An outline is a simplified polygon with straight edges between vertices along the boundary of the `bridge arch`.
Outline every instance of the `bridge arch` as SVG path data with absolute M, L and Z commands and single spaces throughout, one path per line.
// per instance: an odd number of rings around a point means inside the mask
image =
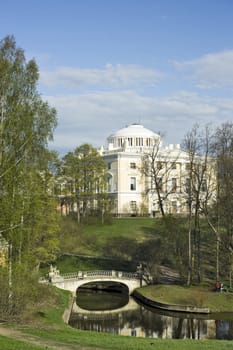
M 104 280 L 100 278 L 95 279 L 97 280 L 88 280 L 90 281 L 83 280 L 83 283 L 79 285 L 78 289 L 84 287 L 84 288 L 88 288 L 89 285 L 91 289 L 92 288 L 95 288 L 95 284 L 97 290 L 100 289 L 106 289 L 116 291 L 123 291 L 125 290 L 129 295 L 129 287 L 127 283 L 124 283 L 124 281 L 116 280 L 117 281 L 111 280 Z
M 72 293 L 76 293 L 77 289 L 81 286 L 88 283 L 93 282 L 103 282 L 103 281 L 119 283 L 123 284 L 128 287 L 129 295 L 137 288 L 141 287 L 142 285 L 146 285 L 146 283 L 141 277 L 138 273 L 125 272 L 112 270 L 84 271 L 80 271 L 76 273 L 62 274 L 62 276 L 57 268 L 53 268 L 49 274 L 49 279 L 50 283 L 62 289 L 71 291 Z

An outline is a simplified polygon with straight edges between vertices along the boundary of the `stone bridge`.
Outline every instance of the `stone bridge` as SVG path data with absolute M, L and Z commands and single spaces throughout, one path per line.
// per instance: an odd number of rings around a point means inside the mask
M 71 291 L 72 293 L 76 293 L 77 289 L 81 286 L 85 284 L 96 282 L 96 283 L 101 282 L 115 282 L 124 285 L 128 287 L 129 294 L 131 294 L 135 289 L 147 284 L 145 280 L 142 275 L 138 273 L 126 272 L 111 270 L 84 271 L 75 272 L 75 273 L 60 274 L 59 270 L 55 268 L 51 267 L 49 274 L 49 282 L 57 287 L 62 289 Z

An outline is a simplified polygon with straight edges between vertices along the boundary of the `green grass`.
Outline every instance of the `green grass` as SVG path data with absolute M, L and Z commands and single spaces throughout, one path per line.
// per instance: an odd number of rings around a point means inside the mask
M 86 253 L 100 256 L 103 255 L 108 255 L 108 245 L 113 241 L 120 238 L 123 240 L 130 240 L 135 243 L 139 243 L 150 237 L 152 232 L 153 227 L 155 224 L 155 220 L 150 218 L 122 218 L 120 219 L 114 219 L 112 225 L 102 225 L 84 226 L 83 231 L 87 240 L 89 243 L 88 250 L 86 250 Z
M 91 256 L 92 258 L 68 255 L 63 255 L 59 257 L 55 263 L 60 272 L 63 273 L 90 270 L 100 270 L 102 269 L 126 271 L 135 271 L 137 263 L 131 260 L 129 245 L 135 246 L 139 243 L 153 236 L 153 228 L 155 225 L 155 219 L 147 218 L 129 218 L 113 219 L 113 224 L 76 226 L 69 218 L 64 218 L 64 223 L 67 223 L 66 227 L 68 230 L 62 237 L 62 252 L 66 253 L 67 251 L 78 255 Z M 49 267 L 48 265 L 40 269 L 41 275 L 48 273 Z M 72 244 L 72 250 L 70 246 L 66 249 L 66 244 L 70 239 Z M 122 251 L 125 250 L 125 258 L 122 257 Z M 117 256 L 120 251 L 121 256 Z M 103 257 L 108 258 L 110 259 L 104 259 Z M 72 232 L 69 231 L 69 227 Z
M 167 304 L 189 305 L 199 307 L 205 307 L 209 308 L 211 312 L 226 312 L 233 311 L 233 293 L 224 292 L 220 293 L 209 290 L 207 288 L 195 287 L 188 287 L 164 285 L 155 285 L 151 286 L 145 286 L 138 291 L 144 296 L 152 300 Z
M 132 271 L 132 272 L 136 271 L 136 263 L 128 261 L 122 261 L 115 259 L 103 259 L 100 257 L 89 258 L 85 257 L 73 256 L 63 255 L 56 261 L 56 265 L 58 269 L 59 269 L 61 273 L 74 272 L 80 271 L 95 270 L 109 270 Z
M 201 341 L 193 340 L 177 340 L 165 339 L 143 338 L 129 337 L 85 331 L 73 330 L 68 328 L 64 330 L 53 332 L 46 330 L 32 330 L 29 332 L 44 339 L 56 340 L 63 343 L 75 345 L 79 345 L 82 347 L 97 347 L 101 349 L 124 350 L 142 350 L 153 349 L 166 350 L 170 349 L 175 350 L 177 349 L 182 350 L 190 350 L 207 349 L 211 350 L 228 349 L 232 349 L 232 343 L 228 341 L 200 340 Z
M 112 237 L 122 235 L 122 236 L 132 238 L 132 236 L 137 239 L 141 239 L 142 234 L 146 235 L 151 233 L 150 228 L 153 228 L 155 225 L 156 219 L 144 217 L 132 218 L 114 218 L 112 224 L 108 225 L 96 225 L 84 226 L 83 230 L 85 233 L 97 235 L 101 234 L 107 238 L 110 234 Z
M 43 350 L 46 348 L 43 346 L 39 346 L 16 340 L 6 337 L 0 336 L 0 349 L 3 350 Z M 51 349 L 47 347 L 46 349 L 48 350 Z

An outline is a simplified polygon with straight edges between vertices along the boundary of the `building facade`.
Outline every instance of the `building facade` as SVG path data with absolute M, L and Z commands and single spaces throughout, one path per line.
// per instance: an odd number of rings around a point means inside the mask
M 186 152 L 182 151 L 179 145 L 170 145 L 163 148 L 161 137 L 157 134 L 140 124 L 132 124 L 119 130 L 108 137 L 106 148 L 102 147 L 99 151 L 101 155 L 107 164 L 108 170 L 108 193 L 112 201 L 112 211 L 115 216 L 156 216 L 161 215 L 161 206 L 165 213 L 178 214 L 185 214 L 188 210 L 188 187 L 190 183 L 189 171 L 190 165 L 190 157 Z M 204 185 L 205 181 L 203 181 L 203 196 L 205 191 Z

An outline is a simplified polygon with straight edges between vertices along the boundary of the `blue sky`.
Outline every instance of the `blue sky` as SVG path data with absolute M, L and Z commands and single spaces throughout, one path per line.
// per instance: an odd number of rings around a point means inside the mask
M 14 35 L 18 46 L 24 49 L 27 59 L 35 58 L 39 67 L 40 77 L 38 88 L 44 99 L 58 110 L 58 126 L 54 134 L 54 142 L 49 146 L 63 154 L 85 142 L 98 146 L 105 144 L 107 137 L 113 132 L 131 123 L 140 122 L 146 127 L 164 135 L 164 143 L 181 143 L 186 132 L 190 130 L 195 123 L 205 124 L 212 123 L 214 127 L 228 121 L 233 121 L 233 0 L 227 0 L 19 0 L 0 0 L 0 39 L 8 35 Z

